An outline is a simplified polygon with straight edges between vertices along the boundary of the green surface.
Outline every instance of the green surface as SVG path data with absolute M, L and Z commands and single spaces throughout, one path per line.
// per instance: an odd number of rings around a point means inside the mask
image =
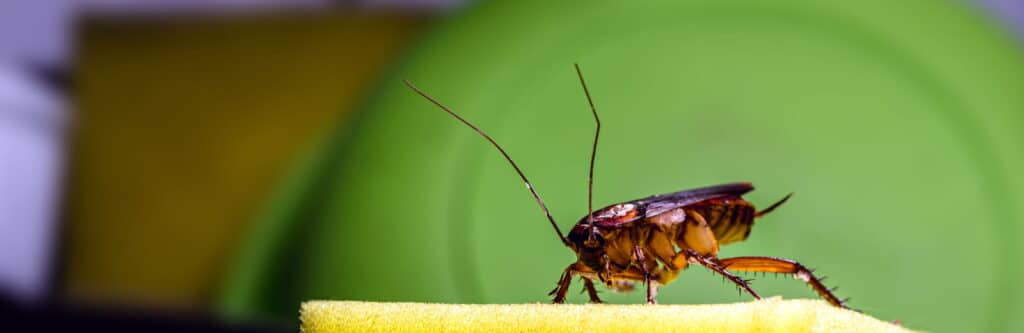
M 1015 43 L 970 7 L 927 0 L 904 1 L 896 8 L 883 1 L 832 2 L 796 1 L 696 1 L 582 2 L 509 1 L 475 6 L 440 27 L 383 83 L 357 122 L 340 130 L 292 179 L 244 254 L 240 269 L 229 280 L 224 302 L 230 310 L 291 316 L 302 299 L 503 303 L 546 301 L 562 269 L 575 258 L 557 242 L 535 203 L 502 158 L 481 139 L 399 83 L 406 77 L 486 130 L 517 159 L 565 230 L 585 213 L 587 160 L 593 123 L 571 65 L 577 60 L 582 66 L 604 123 L 595 180 L 595 206 L 676 190 L 731 181 L 752 181 L 758 189 L 747 198 L 762 207 L 789 192 L 797 192 L 791 201 L 755 226 L 749 241 L 723 248 L 721 256 L 768 255 L 796 259 L 826 275 L 841 297 L 853 296 L 852 306 L 882 319 L 900 320 L 910 328 L 940 331 L 1023 330 L 1020 299 L 1022 215 L 1024 116 L 1024 59 Z M 748 299 L 704 270 L 694 268 L 659 294 L 662 303 L 730 302 Z M 762 294 L 814 298 L 809 289 L 794 279 L 767 277 L 753 283 Z M 640 293 L 602 295 L 611 302 L 641 303 Z

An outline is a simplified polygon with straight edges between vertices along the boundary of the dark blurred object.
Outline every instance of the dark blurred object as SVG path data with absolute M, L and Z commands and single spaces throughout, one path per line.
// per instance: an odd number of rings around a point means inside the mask
M 228 0 L 216 1 L 194 0 L 155 0 L 145 1 L 123 0 L 79 0 L 79 13 L 88 16 L 147 18 L 160 17 L 217 17 L 254 14 L 271 14 L 278 16 L 300 13 L 319 13 L 331 11 L 342 11 L 405 12 L 422 11 L 431 12 L 448 10 L 470 2 L 469 0 Z
M 134 306 L 88 306 L 51 303 L 28 305 L 13 299 L 12 295 L 0 290 L 0 323 L 4 331 L 11 332 L 198 332 L 230 332 L 247 333 L 270 332 L 294 332 L 298 330 L 295 325 L 251 322 L 242 323 L 232 322 L 205 313 L 169 312 L 161 308 L 150 308 Z
M 279 16 L 237 16 L 145 21 L 101 19 L 83 22 L 80 33 L 80 52 L 76 74 L 78 118 L 82 119 L 74 136 L 74 150 L 70 170 L 64 286 L 71 297 L 129 302 L 148 301 L 176 308 L 206 307 L 217 292 L 237 244 L 253 217 L 261 213 L 272 188 L 309 146 L 337 124 L 345 122 L 383 71 L 426 21 L 418 16 L 371 13 L 351 14 L 330 12 Z

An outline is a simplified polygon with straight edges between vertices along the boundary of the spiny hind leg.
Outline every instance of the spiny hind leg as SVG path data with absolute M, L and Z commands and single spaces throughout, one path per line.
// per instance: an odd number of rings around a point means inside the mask
M 749 285 L 750 280 L 743 279 L 733 274 L 728 270 L 726 269 L 726 265 L 722 264 L 716 257 L 704 256 L 691 249 L 684 249 L 685 253 L 688 255 L 688 259 L 695 264 L 699 264 L 723 276 L 727 279 L 734 283 L 739 287 L 745 290 L 756 299 L 762 299 Z
M 811 270 L 797 262 L 792 260 L 772 257 L 734 257 L 720 260 L 721 265 L 730 270 L 735 271 L 754 272 L 775 273 L 792 274 L 795 278 L 803 281 L 809 285 L 816 293 L 831 304 L 835 306 L 849 309 L 846 305 L 846 300 L 840 300 L 831 292 L 836 290 L 827 288 L 822 284 L 823 278 L 819 278 L 812 274 Z

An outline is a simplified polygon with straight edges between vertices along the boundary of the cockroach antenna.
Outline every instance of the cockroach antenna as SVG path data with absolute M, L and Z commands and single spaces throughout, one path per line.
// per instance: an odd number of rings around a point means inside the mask
M 588 188 L 588 223 L 592 224 L 593 220 L 593 208 L 592 208 L 594 168 L 599 137 L 600 133 L 601 125 L 597 112 L 578 63 L 574 63 L 577 74 L 593 115 L 596 125 L 594 138 L 592 146 L 592 152 L 589 165 Z
M 408 87 L 460 121 L 475 131 L 493 145 L 504 157 L 509 162 L 533 196 L 535 200 L 541 208 L 563 244 L 571 247 L 571 243 L 565 237 L 561 231 L 546 205 L 541 198 L 525 175 L 509 155 L 499 144 L 483 131 L 438 101 L 421 90 L 414 85 L 408 80 L 403 80 Z

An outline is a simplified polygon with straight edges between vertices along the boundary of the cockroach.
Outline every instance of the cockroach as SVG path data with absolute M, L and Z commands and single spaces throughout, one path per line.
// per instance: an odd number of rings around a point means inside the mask
M 680 272 L 692 264 L 702 266 L 724 277 L 756 299 L 762 298 L 750 286 L 751 280 L 738 277 L 732 272 L 754 272 L 788 274 L 806 283 L 821 297 L 834 306 L 846 308 L 846 301 L 836 297 L 811 270 L 793 260 L 763 256 L 721 258 L 717 257 L 720 246 L 745 240 L 749 235 L 755 220 L 769 213 L 787 201 L 792 192 L 761 211 L 741 196 L 755 189 L 750 182 L 739 182 L 678 191 L 615 204 L 593 211 L 593 174 L 601 123 L 579 66 L 575 63 L 575 69 L 596 124 L 590 159 L 588 182 L 588 213 L 575 224 L 566 238 L 532 184 L 506 151 L 486 133 L 408 81 L 403 82 L 412 90 L 478 133 L 499 151 L 517 173 L 540 207 L 562 243 L 576 254 L 576 261 L 565 268 L 555 288 L 549 293 L 555 303 L 564 303 L 572 278 L 580 276 L 591 303 L 601 303 L 594 282 L 599 281 L 612 291 L 631 291 L 637 282 L 646 285 L 646 303 L 655 304 L 658 288 L 675 280 Z

